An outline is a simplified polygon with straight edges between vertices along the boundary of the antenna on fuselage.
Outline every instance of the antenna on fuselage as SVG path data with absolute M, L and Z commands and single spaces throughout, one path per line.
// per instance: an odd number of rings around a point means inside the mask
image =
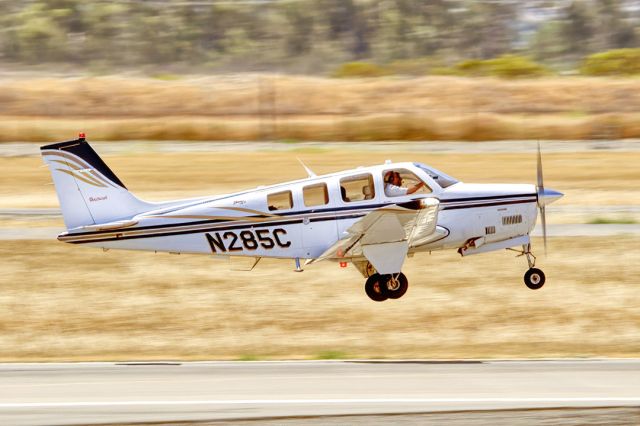
M 316 174 L 309 168 L 304 164 L 300 158 L 297 158 L 297 159 L 307 173 L 309 178 L 316 177 Z

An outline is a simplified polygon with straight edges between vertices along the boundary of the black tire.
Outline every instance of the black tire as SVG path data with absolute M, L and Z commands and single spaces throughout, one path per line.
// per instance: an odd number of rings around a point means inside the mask
M 545 283 L 546 278 L 542 270 L 535 268 L 531 268 L 524 274 L 524 281 L 526 285 L 529 289 L 536 290 L 541 288 Z
M 365 284 L 365 291 L 368 297 L 372 300 L 377 302 L 381 302 L 387 300 L 387 296 L 384 292 L 382 284 L 381 276 L 376 273 L 368 278 Z
M 390 288 L 390 280 L 392 279 L 392 275 L 384 275 L 384 281 L 383 292 L 388 298 L 393 299 L 398 299 L 406 293 L 408 289 L 408 281 L 406 277 L 403 273 L 399 273 L 396 277 L 398 286 L 394 289 Z

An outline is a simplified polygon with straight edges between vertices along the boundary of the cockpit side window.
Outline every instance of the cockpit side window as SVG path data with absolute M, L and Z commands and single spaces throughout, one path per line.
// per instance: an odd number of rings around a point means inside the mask
M 372 175 L 368 173 L 354 176 L 345 177 L 340 180 L 340 187 L 342 200 L 345 202 L 352 202 L 369 200 L 375 198 L 375 189 Z
M 414 194 L 427 194 L 432 192 L 432 189 L 424 182 L 413 173 L 406 169 L 390 169 L 383 171 L 382 177 L 383 176 L 385 195 L 388 197 L 395 197 Z
M 420 163 L 414 163 L 414 165 L 423 171 L 435 181 L 441 188 L 446 188 L 459 182 L 458 180 L 438 170 Z
M 281 192 L 269 194 L 267 196 L 267 203 L 269 211 L 286 210 L 290 210 L 293 206 L 293 200 L 291 191 L 286 190 Z

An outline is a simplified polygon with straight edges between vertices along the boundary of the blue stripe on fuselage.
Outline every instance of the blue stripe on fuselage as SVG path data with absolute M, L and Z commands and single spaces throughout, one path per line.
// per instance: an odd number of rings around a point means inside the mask
M 67 234 L 62 234 L 58 237 L 63 241 L 75 243 L 85 243 L 103 241 L 112 241 L 139 238 L 145 238 L 205 232 L 212 230 L 228 230 L 250 227 L 266 227 L 299 223 L 306 219 L 312 222 L 345 219 L 362 217 L 370 211 L 397 203 L 378 203 L 356 206 L 350 206 L 334 208 L 316 209 L 281 213 L 277 219 L 270 220 L 268 219 L 263 222 L 243 221 L 244 217 L 238 217 L 238 220 L 228 220 L 218 219 L 145 226 L 118 230 L 91 231 L 87 232 Z M 441 210 L 450 210 L 535 202 L 535 193 L 497 196 L 473 197 L 440 200 Z M 134 235 L 141 231 L 150 231 L 167 229 L 167 232 L 147 233 L 140 235 Z M 351 211 L 341 215 L 330 215 L 332 214 Z M 181 229 L 194 226 L 198 229 Z M 245 218 L 254 218 L 262 216 L 248 216 Z M 74 241 L 79 236 L 81 240 Z M 466 204 L 455 205 L 462 202 Z M 327 214 L 331 216 L 320 217 Z M 304 216 L 298 218 L 293 216 Z

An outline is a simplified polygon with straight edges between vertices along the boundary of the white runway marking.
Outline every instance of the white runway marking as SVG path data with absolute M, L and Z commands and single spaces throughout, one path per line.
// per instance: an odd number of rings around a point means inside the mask
M 194 405 L 268 405 L 303 404 L 369 404 L 392 403 L 516 403 L 586 403 L 590 404 L 605 403 L 640 403 L 640 397 L 576 397 L 542 398 L 535 397 L 533 398 L 416 398 L 338 399 L 286 399 L 206 400 L 163 401 L 159 400 L 145 401 L 89 401 L 67 402 L 35 402 L 13 403 L 0 403 L 0 409 L 62 408 L 85 407 L 123 406 L 158 405 L 181 405 L 185 406 Z

